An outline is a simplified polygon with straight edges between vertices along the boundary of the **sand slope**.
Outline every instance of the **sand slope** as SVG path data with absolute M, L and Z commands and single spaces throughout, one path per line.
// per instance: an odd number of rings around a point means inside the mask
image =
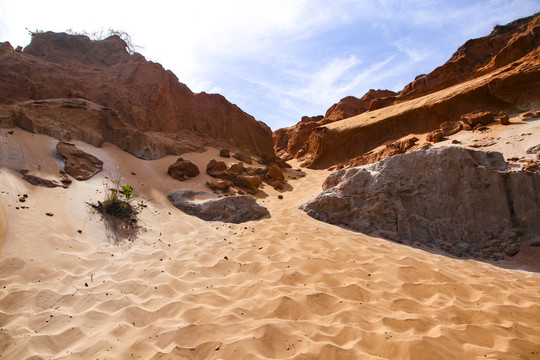
M 306 170 L 308 176 L 291 182 L 295 190 L 283 192 L 284 200 L 277 199 L 278 192 L 266 185 L 258 201 L 272 212 L 270 218 L 238 225 L 204 221 L 181 212 L 167 202 L 166 193 L 177 188 L 204 189 L 205 174 L 183 183 L 166 177 L 166 169 L 175 157 L 145 162 L 108 145 L 99 149 L 77 142 L 77 146 L 105 161 L 104 171 L 86 182 L 75 182 L 69 189 L 50 189 L 29 185 L 12 169 L 26 167 L 43 176 L 54 177 L 63 164 L 55 155 L 56 140 L 15 129 L 13 136 L 1 129 L 0 210 L 0 234 L 3 244 L 0 255 L 0 358 L 7 359 L 322 359 L 540 359 L 540 276 L 536 273 L 508 269 L 476 261 L 454 259 L 359 234 L 314 220 L 297 208 L 300 203 L 315 196 L 328 172 Z M 113 244 L 100 220 L 85 203 L 103 198 L 103 181 L 118 172 L 149 205 L 139 217 L 146 230 L 132 243 Z M 183 157 L 197 163 L 203 172 L 209 159 L 217 157 L 218 151 L 212 148 L 203 154 L 187 154 Z M 24 204 L 18 200 L 22 194 L 29 194 Z

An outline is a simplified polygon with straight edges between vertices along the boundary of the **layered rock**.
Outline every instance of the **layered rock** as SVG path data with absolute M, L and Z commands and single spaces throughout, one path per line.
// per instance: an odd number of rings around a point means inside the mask
M 196 216 L 207 221 L 219 221 L 231 223 L 242 223 L 248 221 L 257 220 L 270 215 L 266 208 L 258 204 L 253 196 L 245 195 L 230 196 L 212 199 L 200 203 L 196 203 L 192 201 L 197 195 L 209 195 L 209 193 L 192 191 L 193 190 L 175 190 L 168 195 L 168 199 L 174 206 L 188 214 Z
M 417 151 L 388 158 L 374 164 L 338 171 L 328 177 L 323 186 L 324 191 L 314 199 L 302 204 L 301 208 L 314 218 L 333 224 L 344 226 L 365 233 L 377 232 L 390 239 L 422 244 L 429 247 L 438 248 L 457 256 L 497 258 L 517 253 L 521 242 L 527 241 L 534 242 L 540 234 L 540 174 L 523 171 L 505 173 L 506 163 L 499 152 L 478 152 L 452 147 L 438 150 Z
M 186 151 L 200 150 L 206 145 L 247 149 L 254 155 L 274 154 L 270 129 L 227 101 L 222 95 L 191 92 L 172 72 L 164 70 L 161 65 L 146 60 L 138 53 L 131 54 L 127 51 L 125 42 L 116 35 L 101 41 L 92 41 L 87 36 L 47 32 L 34 34 L 31 43 L 22 52 L 14 50 L 7 42 L 0 47 L 0 113 L 8 115 L 2 117 L 2 124 L 10 123 L 62 139 L 70 138 L 86 141 L 98 146 L 104 141 L 108 141 L 141 158 L 154 159 L 169 154 L 178 155 Z M 58 124 L 50 114 L 60 109 L 62 114 L 75 114 L 74 118 L 62 115 L 62 124 Z M 40 117 L 43 112 L 48 116 Z M 78 119 L 90 119 L 82 122 Z M 76 130 L 82 124 L 82 130 Z
M 307 151 L 307 142 L 314 129 L 322 125 L 354 116 L 368 111 L 372 102 L 388 98 L 389 97 L 395 97 L 396 93 L 389 90 L 375 90 L 371 89 L 363 96 L 359 99 L 353 96 L 349 96 L 342 99 L 328 109 L 324 117 L 320 116 L 310 117 L 306 116 L 302 117 L 301 121 L 292 127 L 279 129 L 273 133 L 273 137 L 274 147 L 278 155 L 285 160 L 289 160 L 293 158 L 300 158 L 306 155 Z
M 342 99 L 337 103 L 331 106 L 327 111 L 324 118 L 330 121 L 336 121 L 358 115 L 369 110 L 372 102 L 377 100 L 382 101 L 382 99 L 392 98 L 399 94 L 389 90 L 377 90 L 371 89 L 359 99 L 353 96 L 348 96 Z
M 65 161 L 65 173 L 80 181 L 87 180 L 91 178 L 98 173 L 102 171 L 103 165 L 103 161 L 94 156 L 79 149 L 73 144 L 63 142 L 59 142 L 56 147 L 57 154 L 61 156 Z
M 540 18 L 539 14 L 525 18 L 519 19 L 503 26 L 499 25 L 494 28 L 491 34 L 485 37 L 470 40 L 460 47 L 446 63 L 427 74 L 419 77 L 405 86 L 398 96 L 398 101 L 404 101 L 431 93 L 486 74 L 520 59 L 528 53 L 537 48 L 540 41 Z
M 326 123 L 308 123 L 274 132 L 274 143 L 277 153 L 287 158 L 298 158 L 303 166 L 319 169 L 345 163 L 370 151 L 385 143 L 390 142 L 411 134 L 427 133 L 438 129 L 442 123 L 459 121 L 461 115 L 476 111 L 498 113 L 502 110 L 509 112 L 524 111 L 540 106 L 540 15 L 519 20 L 502 27 L 497 27 L 489 37 L 468 41 L 447 64 L 431 73 L 420 77 L 398 95 L 384 102 L 385 107 L 370 106 L 370 111 L 338 121 Z

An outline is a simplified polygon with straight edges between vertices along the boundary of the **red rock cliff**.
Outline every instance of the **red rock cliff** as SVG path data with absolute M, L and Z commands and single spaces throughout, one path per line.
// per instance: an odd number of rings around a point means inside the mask
M 148 61 L 138 53 L 130 54 L 126 49 L 126 43 L 116 35 L 101 41 L 92 41 L 87 36 L 47 32 L 35 34 L 31 43 L 22 52 L 13 50 L 9 43 L 4 43 L 0 48 L 0 104 L 4 119 L 12 114 L 15 118 L 24 118 L 29 127 L 37 131 L 48 124 L 34 125 L 41 113 L 32 117 L 27 108 L 31 105 L 18 103 L 30 100 L 58 99 L 52 102 L 57 105 L 59 99 L 83 99 L 88 101 L 85 106 L 93 109 L 101 105 L 109 114 L 96 114 L 105 130 L 102 140 L 111 142 L 138 156 L 145 158 L 155 158 L 170 154 L 179 154 L 185 151 L 200 149 L 205 145 L 223 146 L 250 150 L 254 155 L 273 154 L 271 131 L 265 124 L 256 120 L 220 95 L 203 93 L 195 94 L 170 71 L 166 71 L 160 64 Z M 74 126 L 69 136 L 77 138 L 76 124 L 65 122 L 64 126 Z M 41 108 L 50 106 L 50 100 L 39 104 Z M 11 121 L 18 125 L 16 119 Z

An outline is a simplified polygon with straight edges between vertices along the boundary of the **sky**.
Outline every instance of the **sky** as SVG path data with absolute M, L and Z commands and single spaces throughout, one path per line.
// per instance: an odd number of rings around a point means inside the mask
M 68 30 L 79 33 L 105 33 L 110 29 L 127 32 L 140 53 L 148 60 L 160 63 L 174 74 L 194 92 L 220 93 L 247 113 L 264 122 L 274 130 L 293 125 L 303 116 L 323 115 L 330 106 L 346 96 L 360 97 L 370 89 L 387 89 L 399 91 L 419 74 L 428 73 L 448 60 L 457 49 L 469 39 L 488 35 L 496 24 L 502 24 L 540 12 L 540 2 L 536 0 L 454 0 L 448 1 L 426 0 L 417 1 L 381 0 L 253 0 L 101 1 L 52 0 L 48 1 L 0 0 L 0 42 L 9 41 L 14 47 L 29 45 L 31 30 L 62 32 Z

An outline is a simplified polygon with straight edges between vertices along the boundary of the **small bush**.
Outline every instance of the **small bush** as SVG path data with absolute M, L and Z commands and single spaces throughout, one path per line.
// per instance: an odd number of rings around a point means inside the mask
M 130 240 L 134 240 L 140 228 L 138 225 L 137 216 L 140 210 L 146 206 L 142 200 L 135 205 L 133 203 L 133 188 L 127 184 L 121 185 L 120 178 L 116 177 L 109 184 L 105 184 L 105 199 L 94 204 L 88 204 L 101 214 L 108 230 L 114 239 L 116 243 L 125 239 Z

